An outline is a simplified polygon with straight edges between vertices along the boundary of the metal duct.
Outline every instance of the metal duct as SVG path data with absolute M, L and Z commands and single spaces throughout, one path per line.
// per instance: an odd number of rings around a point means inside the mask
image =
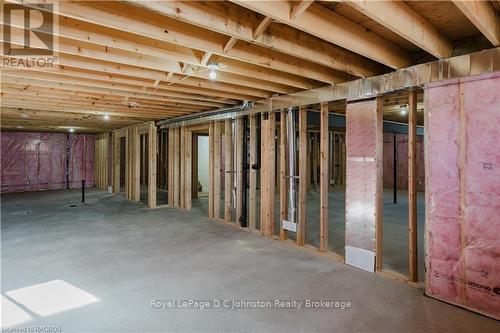
M 500 70 L 500 47 L 473 53 L 416 65 L 385 74 L 368 78 L 363 78 L 347 82 L 301 91 L 296 93 L 272 97 L 253 102 L 251 106 L 243 108 L 244 103 L 240 107 L 216 110 L 199 113 L 192 115 L 159 122 L 158 124 L 172 124 L 176 126 L 212 120 L 219 120 L 274 110 L 339 100 L 350 100 L 372 98 L 380 95 L 423 85 L 434 82 L 463 78 L 469 76 L 492 73 Z
M 229 114 L 233 114 L 233 117 L 229 117 L 225 116 L 219 119 L 235 118 L 239 112 L 243 112 L 249 110 L 253 107 L 253 102 L 245 101 L 240 104 L 240 105 L 232 107 L 218 109 L 201 112 L 184 116 L 182 116 L 156 122 L 156 126 L 162 128 L 166 128 L 177 127 L 200 122 L 205 122 L 209 120 L 215 120 L 217 116 Z

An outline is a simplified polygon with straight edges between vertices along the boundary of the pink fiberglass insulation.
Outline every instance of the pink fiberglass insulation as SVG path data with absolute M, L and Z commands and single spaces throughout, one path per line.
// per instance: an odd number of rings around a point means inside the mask
M 426 264 L 427 270 L 426 293 L 431 296 L 478 311 L 496 318 L 500 317 L 500 223 L 500 74 L 496 73 L 491 75 L 472 77 L 460 82 L 456 81 L 430 85 L 425 90 L 425 107 L 427 115 L 427 139 L 426 220 Z
M 375 252 L 375 236 L 377 203 L 376 196 L 378 184 L 380 162 L 378 156 L 382 142 L 382 124 L 381 113 L 377 111 L 377 100 L 348 103 L 346 113 L 346 147 L 347 151 L 346 204 L 346 246 Z
M 84 179 L 86 183 L 86 187 L 94 187 L 94 150 L 95 136 L 83 134 L 81 135 L 70 135 L 70 161 L 69 166 L 70 188 L 80 188 L 82 179 Z
M 10 132 L 0 132 L 1 150 L 1 193 L 14 192 L 63 189 L 67 187 L 66 171 L 67 165 L 67 151 L 68 135 L 63 133 Z M 94 183 L 94 135 L 85 135 L 87 148 L 86 153 L 86 176 L 88 180 L 86 186 L 91 187 Z M 84 135 L 71 134 L 69 144 L 70 152 L 70 163 L 81 165 L 83 157 L 81 139 Z M 74 172 L 69 174 L 70 187 L 81 187 L 81 173 Z

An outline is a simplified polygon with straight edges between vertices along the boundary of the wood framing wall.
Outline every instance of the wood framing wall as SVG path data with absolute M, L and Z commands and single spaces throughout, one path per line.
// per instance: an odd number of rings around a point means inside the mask
M 156 181 L 157 165 L 156 161 L 157 155 L 157 130 L 154 122 L 147 122 L 139 125 L 128 127 L 113 131 L 113 155 L 112 153 L 113 165 L 112 169 L 113 177 L 113 193 L 120 193 L 120 163 L 125 162 L 125 197 L 130 200 L 136 201 L 140 201 L 141 181 L 140 173 L 141 167 L 141 135 L 147 136 L 148 166 L 147 175 L 148 183 L 147 189 L 148 203 L 148 207 L 152 208 L 156 207 Z M 120 157 L 121 143 L 121 138 L 125 138 L 125 161 L 121 161 Z M 95 150 L 101 155 L 102 151 Z
M 109 147 L 110 136 L 109 133 L 102 133 L 97 135 L 96 134 L 95 149 L 95 183 L 96 187 L 103 190 L 107 190 L 108 186 L 108 164 L 110 156 Z

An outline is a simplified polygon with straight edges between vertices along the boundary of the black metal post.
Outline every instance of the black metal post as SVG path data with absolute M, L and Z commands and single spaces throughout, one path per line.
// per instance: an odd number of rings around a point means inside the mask
M 393 204 L 397 204 L 397 155 L 397 136 L 395 132 L 393 134 Z
M 82 179 L 82 203 L 86 202 L 85 201 L 85 181 L 86 180 Z

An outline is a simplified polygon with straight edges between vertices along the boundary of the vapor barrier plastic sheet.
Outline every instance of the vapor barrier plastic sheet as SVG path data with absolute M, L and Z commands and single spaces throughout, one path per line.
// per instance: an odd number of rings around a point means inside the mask
M 376 199 L 378 171 L 380 162 L 377 158 L 378 145 L 381 144 L 382 127 L 382 120 L 377 111 L 377 100 L 370 100 L 347 105 L 346 118 L 347 177 L 346 194 L 346 263 L 372 271 L 374 270 L 376 217 L 377 205 Z
M 81 187 L 81 180 L 86 179 L 86 187 L 94 187 L 94 135 L 88 135 L 56 133 L 12 132 L 0 132 L 1 150 L 1 193 L 43 190 L 65 189 L 67 185 L 66 173 L 67 169 L 67 157 L 69 156 L 68 179 L 70 188 L 76 188 Z M 67 153 L 69 148 L 69 155 Z
M 428 174 L 426 181 L 426 238 L 427 246 L 426 257 L 427 274 L 426 293 L 431 296 L 478 311 L 496 318 L 500 318 L 500 225 L 500 88 L 500 73 L 468 78 L 461 83 L 456 80 L 426 87 L 425 92 L 427 119 Z

